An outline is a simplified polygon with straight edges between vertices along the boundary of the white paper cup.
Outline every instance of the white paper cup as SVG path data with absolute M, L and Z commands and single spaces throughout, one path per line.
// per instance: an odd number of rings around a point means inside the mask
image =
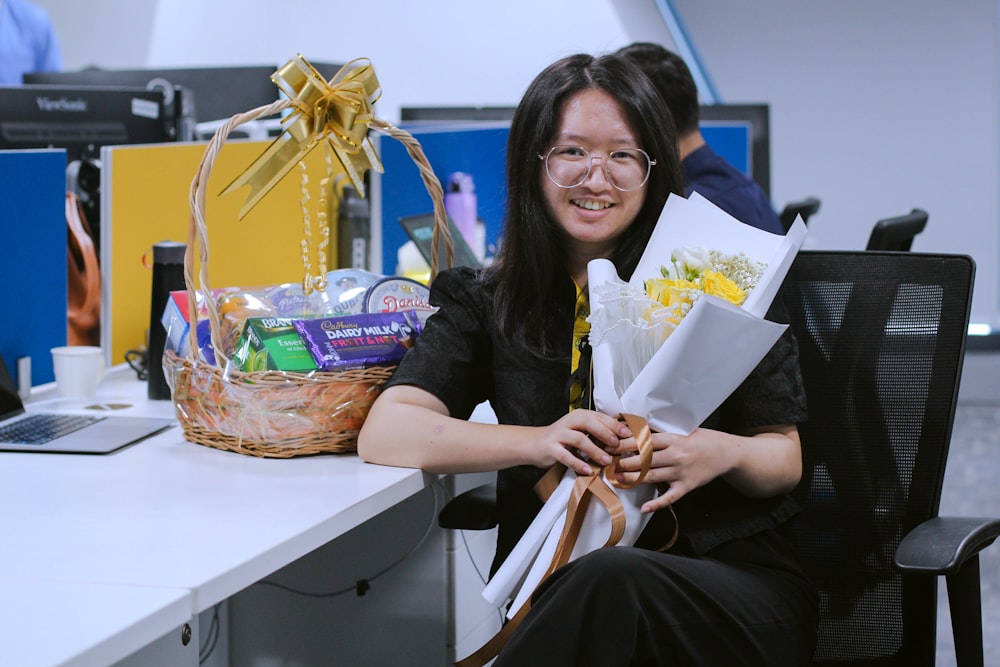
M 99 346 L 64 346 L 51 349 L 55 379 L 60 396 L 68 398 L 88 399 L 93 397 L 104 374 L 105 366 L 103 351 Z

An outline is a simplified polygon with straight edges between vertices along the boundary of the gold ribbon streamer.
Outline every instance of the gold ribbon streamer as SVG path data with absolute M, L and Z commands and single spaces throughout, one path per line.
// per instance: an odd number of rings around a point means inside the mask
M 612 484 L 619 488 L 628 489 L 635 487 L 644 480 L 650 469 L 653 450 L 651 429 L 647 421 L 643 418 L 633 414 L 621 413 L 619 419 L 625 421 L 636 439 L 639 453 L 641 457 L 641 468 L 638 476 L 632 484 L 617 481 L 618 465 L 621 456 L 615 456 L 609 465 L 611 469 L 608 476 L 612 480 Z M 667 507 L 674 519 L 674 530 L 672 535 L 665 544 L 656 550 L 662 552 L 669 550 L 675 543 L 679 535 L 679 522 L 672 506 L 668 505 Z
M 328 83 L 302 55 L 297 55 L 272 75 L 271 79 L 288 97 L 295 110 L 282 120 L 285 129 L 260 156 L 221 193 L 226 194 L 249 184 L 251 189 L 239 213 L 240 220 L 261 200 L 288 171 L 318 145 L 325 143 L 333 150 L 359 195 L 364 196 L 364 174 L 370 168 L 382 173 L 383 167 L 367 135 L 369 124 L 375 119 L 373 105 L 381 93 L 380 85 L 369 60 L 361 58 L 344 65 Z
M 592 498 L 596 498 L 608 511 L 612 526 L 605 547 L 616 545 L 622 538 L 626 525 L 624 509 L 618 496 L 605 482 L 605 474 L 613 486 L 624 489 L 632 488 L 643 482 L 650 469 L 653 450 L 651 431 L 647 421 L 638 415 L 622 413 L 618 418 L 629 426 L 637 443 L 638 454 L 641 458 L 641 469 L 636 479 L 632 483 L 619 482 L 617 478 L 620 455 L 614 456 L 611 463 L 596 470 L 590 475 L 577 475 L 567 506 L 567 516 L 555 551 L 549 566 L 539 581 L 539 586 L 557 569 L 568 562 L 578 539 L 587 508 Z M 456 663 L 456 667 L 481 667 L 498 655 L 531 607 L 530 596 L 519 611 L 489 640 L 478 650 Z M 543 501 L 547 501 L 565 473 L 565 466 L 557 463 L 547 471 L 534 487 L 536 493 Z M 668 542 L 657 551 L 666 551 L 674 544 L 679 534 L 679 525 L 672 507 L 667 506 L 675 520 L 674 533 Z
M 621 456 L 617 455 L 613 457 L 610 467 L 609 476 L 612 484 L 619 488 L 632 489 L 644 480 L 651 466 L 653 451 L 651 432 L 648 422 L 643 418 L 633 414 L 621 413 L 618 418 L 626 423 L 636 440 L 638 450 L 638 454 L 641 458 L 641 467 L 639 475 L 633 483 L 618 482 L 617 478 L 618 466 Z

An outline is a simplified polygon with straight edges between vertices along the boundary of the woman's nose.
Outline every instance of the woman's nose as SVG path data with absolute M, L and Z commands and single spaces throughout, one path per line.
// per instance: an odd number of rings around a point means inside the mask
M 595 175 L 599 174 L 599 179 L 593 184 L 602 184 L 612 188 L 606 169 L 606 158 L 602 156 L 591 156 L 590 170 L 584 183 L 590 183 L 595 179 Z

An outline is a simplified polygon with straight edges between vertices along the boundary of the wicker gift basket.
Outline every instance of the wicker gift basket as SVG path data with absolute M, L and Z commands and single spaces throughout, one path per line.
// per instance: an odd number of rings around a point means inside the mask
M 179 422 L 187 441 L 247 455 L 283 458 L 304 455 L 355 452 L 358 433 L 371 405 L 396 366 L 379 366 L 335 372 L 238 371 L 229 362 L 220 344 L 222 319 L 208 279 L 209 256 L 205 190 L 217 156 L 233 129 L 243 124 L 293 109 L 282 121 L 283 133 L 224 193 L 250 184 L 251 191 L 241 217 L 288 171 L 299 164 L 310 150 L 321 145 L 334 153 L 360 194 L 364 192 L 363 174 L 368 168 L 382 169 L 366 134 L 371 128 L 402 142 L 418 167 L 434 207 L 433 259 L 443 242 L 447 264 L 451 265 L 452 243 L 446 222 L 441 185 L 416 139 L 407 132 L 375 117 L 371 107 L 380 91 L 369 61 L 361 59 L 347 64 L 327 82 L 300 55 L 273 74 L 272 79 L 289 97 L 233 117 L 221 126 L 209 142 L 191 185 L 189 233 L 185 264 L 189 327 L 186 354 L 165 350 L 163 363 Z M 196 330 L 199 316 L 208 319 L 216 360 L 212 364 L 200 356 Z M 311 281 L 323 280 L 310 275 L 307 261 L 303 289 L 308 293 Z M 196 255 L 200 263 L 196 280 L 194 268 Z M 432 279 L 439 268 L 434 260 L 431 273 Z

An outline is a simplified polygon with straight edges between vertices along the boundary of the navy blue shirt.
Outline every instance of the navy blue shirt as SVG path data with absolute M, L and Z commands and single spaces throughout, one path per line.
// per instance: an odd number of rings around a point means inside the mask
M 763 230 L 778 234 L 784 234 L 784 229 L 767 196 L 758 184 L 718 155 L 706 144 L 689 154 L 681 163 L 685 180 L 685 197 L 695 191 L 740 221 Z

